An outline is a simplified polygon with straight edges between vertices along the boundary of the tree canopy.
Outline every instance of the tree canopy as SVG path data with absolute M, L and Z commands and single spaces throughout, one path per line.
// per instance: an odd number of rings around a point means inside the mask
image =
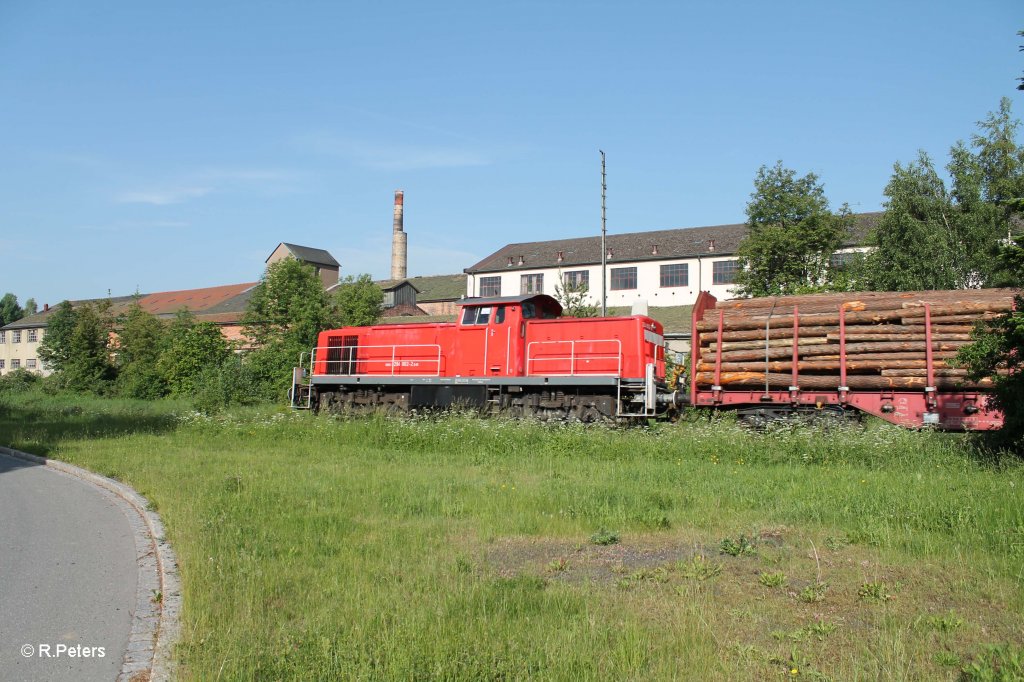
M 1012 199 L 1024 195 L 1024 149 L 1015 142 L 1019 123 L 1012 115 L 1010 101 L 1004 97 L 997 110 L 978 123 L 978 133 L 972 136 L 970 146 L 958 141 L 952 148 L 946 169 L 951 179 L 949 187 L 940 176 L 928 154 L 922 151 L 913 163 L 895 164 L 893 174 L 885 190 L 885 213 L 870 241 L 874 248 L 866 260 L 864 285 L 868 288 L 892 290 L 943 289 L 989 286 L 994 282 L 999 244 L 1011 232 Z
M 46 332 L 38 349 L 38 354 L 41 360 L 51 369 L 56 372 L 62 372 L 71 362 L 71 337 L 77 322 L 77 311 L 69 301 L 65 300 L 58 305 L 48 318 Z
M 798 177 L 795 171 L 785 167 L 780 160 L 773 167 L 761 166 L 754 180 L 755 188 L 746 209 L 749 232 L 739 247 L 738 254 L 741 267 L 736 280 L 739 293 L 746 296 L 766 296 L 800 292 L 828 286 L 830 279 L 829 261 L 832 255 L 842 244 L 852 224 L 852 218 L 844 205 L 837 214 L 830 211 L 823 186 L 814 172 Z
M 333 302 L 341 324 L 347 326 L 365 326 L 374 324 L 378 321 L 383 310 L 384 293 L 368 274 L 362 274 L 355 278 L 349 276 L 343 279 L 335 291 Z
M 0 326 L 6 325 L 21 319 L 24 315 L 24 311 L 18 303 L 17 298 L 13 293 L 5 293 L 0 299 Z
M 589 288 L 585 283 L 568 281 L 560 274 L 555 286 L 555 297 L 562 306 L 564 315 L 570 317 L 596 317 L 598 313 L 597 306 L 589 302 Z
M 316 342 L 318 332 L 338 324 L 338 315 L 313 267 L 292 258 L 286 258 L 269 265 L 261 281 L 254 290 L 243 318 L 243 331 L 256 347 L 246 359 L 266 398 L 273 399 L 283 392 L 290 383 L 290 369 L 298 364 L 301 354 L 309 352 Z

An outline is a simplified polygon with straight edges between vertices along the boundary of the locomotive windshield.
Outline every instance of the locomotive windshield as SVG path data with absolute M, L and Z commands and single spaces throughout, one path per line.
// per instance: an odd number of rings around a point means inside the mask
M 559 316 L 557 312 L 548 308 L 543 305 L 538 306 L 533 301 L 525 301 L 522 305 L 524 319 L 555 319 Z

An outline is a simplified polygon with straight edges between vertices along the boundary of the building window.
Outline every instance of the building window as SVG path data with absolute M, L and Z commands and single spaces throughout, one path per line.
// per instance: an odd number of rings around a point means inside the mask
M 480 282 L 479 295 L 482 297 L 494 297 L 501 296 L 501 276 L 494 276 L 492 277 L 481 277 Z
M 6 343 L 6 334 L 4 331 L 0 331 L 0 344 Z
M 0 370 L 4 369 L 5 367 L 5 361 L 4 359 L 0 359 Z
M 612 268 L 610 271 L 610 290 L 629 290 L 637 288 L 637 267 L 624 267 L 622 268 Z
M 27 360 L 27 368 L 30 369 L 35 369 L 37 365 L 37 363 L 36 359 L 32 358 Z
M 717 284 L 721 285 L 734 283 L 739 267 L 739 260 L 728 260 L 726 261 L 718 261 L 713 263 L 713 284 Z
M 11 369 L 19 369 L 20 367 L 20 359 L 12 359 L 11 362 Z
M 688 286 L 688 264 L 669 264 L 660 266 L 660 287 L 671 287 Z
M 28 332 L 28 342 L 32 343 L 37 342 L 38 338 L 36 329 L 29 329 Z
M 579 271 L 573 271 L 565 272 L 563 278 L 564 286 L 575 291 L 584 291 L 589 290 L 589 270 L 581 270 Z
M 530 294 L 538 294 L 543 293 L 543 273 L 538 274 L 527 274 L 521 276 L 521 294 L 525 295 Z
M 839 252 L 831 254 L 829 261 L 830 268 L 837 271 L 841 271 L 847 268 L 852 263 L 853 263 L 860 254 L 856 252 Z
M 20 343 L 21 341 L 21 331 L 19 330 L 15 330 L 13 331 L 12 332 L 12 343 Z

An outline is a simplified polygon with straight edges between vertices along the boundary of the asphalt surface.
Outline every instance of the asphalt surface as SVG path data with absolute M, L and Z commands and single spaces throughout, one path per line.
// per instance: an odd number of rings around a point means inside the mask
M 126 515 L 112 499 L 90 484 L 48 468 L 0 455 L 0 679 L 4 682 L 68 681 L 83 682 L 115 680 L 120 672 L 129 637 L 137 587 L 138 574 L 134 536 Z

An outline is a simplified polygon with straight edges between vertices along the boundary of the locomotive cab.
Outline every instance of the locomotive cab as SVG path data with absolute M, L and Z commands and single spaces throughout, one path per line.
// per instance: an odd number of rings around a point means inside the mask
M 461 372 L 456 376 L 517 376 L 523 373 L 524 340 L 526 335 L 525 321 L 533 319 L 556 319 L 562 314 L 562 306 L 553 298 L 546 295 L 480 298 L 464 299 L 460 304 L 461 308 L 457 331 L 456 352 L 460 358 Z

